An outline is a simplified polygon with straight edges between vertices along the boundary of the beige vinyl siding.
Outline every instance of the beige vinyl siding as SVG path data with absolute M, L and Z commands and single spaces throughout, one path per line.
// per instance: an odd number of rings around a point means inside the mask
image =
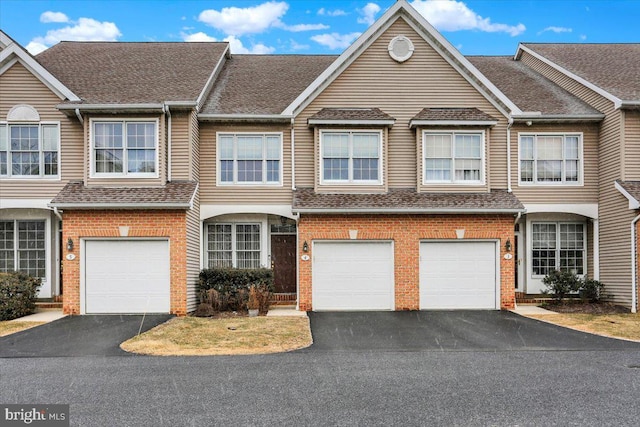
M 62 100 L 57 96 L 19 62 L 0 75 L 0 121 L 5 121 L 9 110 L 17 104 L 26 104 L 35 108 L 38 112 L 42 121 L 60 122 L 60 179 L 51 178 L 35 179 L 0 179 L 1 191 L 2 198 L 53 198 L 69 180 L 83 180 L 83 128 L 75 117 L 71 119 L 55 108 Z
M 190 134 L 191 146 L 190 144 L 191 154 L 190 169 L 191 171 L 189 179 L 195 181 L 199 181 L 200 169 L 200 163 L 199 159 L 200 155 L 200 144 L 199 125 L 197 117 L 197 113 L 194 109 L 190 114 L 189 121 L 190 119 Z
M 189 180 L 191 167 L 190 128 L 190 116 L 188 112 L 171 112 L 171 128 L 171 180 Z
M 489 165 L 490 155 L 489 150 L 491 138 L 491 128 L 459 127 L 423 128 L 421 127 L 416 129 L 417 147 L 417 160 L 418 164 L 417 183 L 419 192 L 436 192 L 443 189 L 449 192 L 471 193 L 484 192 L 488 191 L 490 183 L 490 170 L 487 166 Z M 423 131 L 432 132 L 441 132 L 445 133 L 461 131 L 465 132 L 480 133 L 484 132 L 484 138 L 483 142 L 484 146 L 483 161 L 484 184 L 471 185 L 457 184 L 443 184 L 431 183 L 423 184 L 424 172 L 424 149 Z M 506 174 L 506 167 L 502 172 Z M 500 154 L 495 155 L 500 159 Z M 495 144 L 498 146 L 503 144 Z
M 319 193 L 334 193 L 344 191 L 346 187 L 350 193 L 371 193 L 386 192 L 388 189 L 388 181 L 386 173 L 388 170 L 388 143 L 389 131 L 387 127 L 382 128 L 358 127 L 358 131 L 380 132 L 381 136 L 382 150 L 382 181 L 380 185 L 370 184 L 365 185 L 333 184 L 321 184 L 320 168 L 321 163 L 320 142 L 321 132 L 326 131 L 352 131 L 352 129 L 342 127 L 338 128 L 324 128 L 316 128 L 314 132 L 315 148 L 314 152 L 315 158 L 314 162 L 315 170 L 315 183 L 316 181 L 315 191 Z
M 85 159 L 86 163 L 85 178 L 86 185 L 121 187 L 128 186 L 147 186 L 162 185 L 166 184 L 167 147 L 166 118 L 164 114 L 158 115 L 118 115 L 110 116 L 103 114 L 98 114 L 94 115 L 85 115 L 85 138 L 86 148 Z M 137 120 L 147 120 L 157 122 L 158 128 L 158 153 L 159 161 L 157 178 L 137 178 L 133 177 L 111 178 L 91 177 L 92 148 L 91 136 L 93 123 L 100 121 L 125 121 L 130 119 Z
M 625 160 L 624 175 L 623 179 L 631 181 L 640 181 L 640 111 L 624 111 L 624 141 L 625 145 L 624 156 Z
M 195 311 L 197 303 L 197 286 L 199 281 L 200 263 L 200 252 L 201 248 L 200 244 L 201 234 L 199 191 L 196 191 L 193 203 L 193 208 L 187 211 L 186 216 L 186 237 L 187 287 L 187 312 Z
M 400 17 L 359 57 L 295 118 L 296 154 L 296 187 L 314 187 L 318 184 L 313 172 L 317 170 L 317 160 L 314 154 L 314 130 L 307 127 L 307 119 L 323 108 L 376 107 L 395 118 L 396 122 L 389 132 L 386 178 L 389 187 L 415 187 L 418 179 L 416 129 L 409 129 L 409 121 L 424 107 L 476 107 L 501 121 L 492 131 L 490 152 L 491 162 L 491 183 L 494 188 L 506 188 L 506 142 L 505 135 L 506 121 L 503 115 L 405 22 Z M 404 35 L 412 41 L 415 48 L 413 56 L 401 65 L 388 56 L 388 45 L 391 39 L 398 35 Z M 432 187 L 429 191 L 458 191 L 457 185 L 446 187 Z M 347 187 L 345 191 L 355 191 L 354 187 Z
M 615 180 L 621 178 L 622 162 L 622 148 L 621 143 L 623 118 L 620 110 L 616 110 L 612 102 L 527 53 L 523 53 L 521 61 L 606 115 L 600 126 L 599 139 L 599 158 L 598 162 L 599 178 L 599 214 L 600 236 L 600 280 L 606 284 L 606 292 L 614 302 L 630 305 L 632 290 L 632 260 L 630 246 L 630 223 L 633 218 L 633 212 L 628 209 L 628 201 L 614 187 Z
M 513 193 L 524 203 L 598 203 L 598 124 L 577 124 L 556 124 L 550 125 L 536 124 L 529 126 L 522 124 L 515 124 L 511 130 L 512 183 Z M 583 185 L 519 185 L 519 134 L 554 133 L 560 134 L 575 133 L 582 133 L 583 157 L 582 156 Z
M 201 191 L 200 200 L 202 204 L 249 204 L 253 205 L 268 204 L 290 204 L 292 200 L 291 163 L 291 133 L 289 125 L 263 125 L 227 124 L 221 125 L 210 123 L 200 123 L 200 187 Z M 216 132 L 234 133 L 239 132 L 253 132 L 257 133 L 276 132 L 281 132 L 283 139 L 283 170 L 282 185 L 250 185 L 231 185 L 217 186 L 216 143 Z M 309 152 L 310 157 L 314 154 Z

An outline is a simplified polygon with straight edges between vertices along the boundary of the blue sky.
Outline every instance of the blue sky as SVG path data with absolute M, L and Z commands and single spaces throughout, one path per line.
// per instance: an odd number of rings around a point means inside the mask
M 148 0 L 133 1 L 115 0 L 78 1 L 0 0 L 0 28 L 32 52 L 36 53 L 62 40 L 175 41 L 225 40 L 230 42 L 232 53 L 340 53 L 396 0 L 361 1 L 257 0 L 160 1 Z M 640 14 L 640 1 L 633 0 L 589 1 L 514 0 L 510 1 L 486 0 L 479 1 L 433 0 L 411 0 L 411 4 L 431 22 L 455 46 L 465 55 L 509 55 L 514 53 L 518 42 L 639 42 L 638 21 Z

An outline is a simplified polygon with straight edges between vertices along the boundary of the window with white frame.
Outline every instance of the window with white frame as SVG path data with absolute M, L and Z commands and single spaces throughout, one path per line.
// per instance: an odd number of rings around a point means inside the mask
M 218 184 L 266 184 L 275 185 L 281 183 L 282 167 L 282 134 L 278 133 L 254 134 L 230 134 L 222 133 L 217 135 L 218 155 Z
M 215 223 L 207 225 L 207 246 L 208 264 L 209 268 L 228 268 L 251 269 L 260 268 L 261 264 L 261 247 L 260 224 L 254 223 Z
M 571 272 L 582 276 L 585 272 L 585 227 L 583 223 L 569 223 L 541 222 L 532 224 L 532 272 L 534 276 L 544 276 L 555 270 Z
M 423 183 L 451 183 L 480 184 L 484 181 L 483 160 L 483 133 L 479 132 L 424 132 L 423 136 L 424 170 Z
M 321 167 L 323 183 L 367 183 L 378 184 L 382 182 L 382 167 L 381 156 L 382 148 L 380 132 L 351 131 L 321 131 Z
M 54 178 L 59 176 L 59 125 L 43 123 L 31 124 L 0 123 L 0 176 L 14 178 Z
M 26 273 L 34 277 L 44 278 L 46 275 L 46 250 L 45 221 L 2 220 L 0 223 L 0 272 L 21 271 Z
M 158 158 L 158 146 L 157 123 L 146 121 L 93 121 L 92 145 L 93 172 L 95 176 L 143 176 L 147 177 L 156 175 Z
M 580 134 L 521 134 L 519 138 L 520 175 L 520 184 L 579 184 L 582 176 L 582 139 Z

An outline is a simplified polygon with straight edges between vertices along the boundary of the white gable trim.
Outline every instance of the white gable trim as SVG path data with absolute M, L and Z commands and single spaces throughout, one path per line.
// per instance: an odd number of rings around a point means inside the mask
M 636 209 L 640 209 L 640 201 L 635 198 L 630 194 L 617 182 L 615 182 L 615 187 L 622 195 L 628 199 L 629 203 L 629 209 L 635 210 Z
M 511 114 L 518 114 L 522 111 L 511 101 L 462 55 L 441 35 L 412 7 L 404 0 L 399 0 L 390 8 L 348 48 L 295 99 L 281 114 L 286 115 L 295 115 L 309 104 L 350 65 L 385 31 L 403 14 L 407 14 L 409 25 L 457 71 L 477 90 L 502 113 L 507 117 Z M 510 111 L 505 111 L 505 109 L 497 100 L 503 103 Z M 486 92 L 487 89 L 496 99 L 495 99 Z M 432 37 L 440 46 L 432 42 Z M 479 83 L 486 87 L 481 87 Z
M 6 47 L 0 52 L 0 64 L 4 63 L 8 61 L 12 61 L 13 57 L 17 57 L 19 62 L 36 77 L 51 90 L 61 99 L 67 99 L 70 101 L 81 101 L 81 99 L 65 86 L 39 63 L 27 52 L 23 48 L 0 31 L 0 43 Z M 2 75 L 10 68 L 2 67 Z
M 616 109 L 621 108 L 623 101 L 614 95 L 564 68 L 547 58 L 520 43 L 516 53 L 514 59 L 518 61 L 523 51 L 527 53 L 546 64 L 570 78 L 583 85 L 609 100 L 613 102 Z

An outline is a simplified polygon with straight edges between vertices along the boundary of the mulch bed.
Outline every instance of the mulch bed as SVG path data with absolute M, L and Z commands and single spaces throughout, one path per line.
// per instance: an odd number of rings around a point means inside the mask
M 549 303 L 542 306 L 542 308 L 559 313 L 571 313 L 594 314 L 616 314 L 631 313 L 628 308 L 610 303 L 592 303 L 576 302 L 568 301 L 570 302 L 554 303 Z

